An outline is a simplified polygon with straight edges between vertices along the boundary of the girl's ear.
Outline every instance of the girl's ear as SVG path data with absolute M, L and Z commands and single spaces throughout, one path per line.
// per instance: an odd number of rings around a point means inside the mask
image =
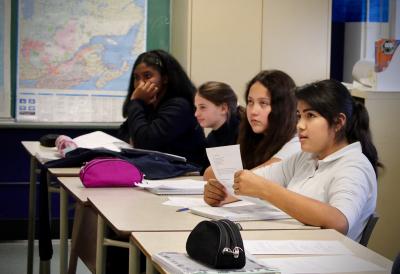
M 224 114 L 227 114 L 229 112 L 229 108 L 227 103 L 223 103 L 219 106 L 221 106 L 221 109 Z
M 346 115 L 344 113 L 340 113 L 335 120 L 335 132 L 337 132 L 341 130 L 345 126 L 347 119 Z

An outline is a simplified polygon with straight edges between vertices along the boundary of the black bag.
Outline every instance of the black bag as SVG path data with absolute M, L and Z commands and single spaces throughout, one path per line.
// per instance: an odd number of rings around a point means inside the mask
M 186 250 L 189 256 L 193 259 L 210 267 L 218 269 L 239 269 L 244 267 L 246 263 L 246 259 L 242 239 L 238 225 L 227 219 L 220 220 L 202 221 L 191 231 L 186 243 Z

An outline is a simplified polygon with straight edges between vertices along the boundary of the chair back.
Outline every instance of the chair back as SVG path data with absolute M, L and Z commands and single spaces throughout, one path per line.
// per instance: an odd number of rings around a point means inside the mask
M 400 272 L 400 252 L 399 252 L 393 263 L 392 270 L 391 269 L 391 274 L 399 274 Z
M 379 218 L 379 217 L 375 211 L 373 214 L 371 214 L 363 231 L 362 236 L 359 243 L 364 246 L 367 246 L 369 240 L 375 226 Z

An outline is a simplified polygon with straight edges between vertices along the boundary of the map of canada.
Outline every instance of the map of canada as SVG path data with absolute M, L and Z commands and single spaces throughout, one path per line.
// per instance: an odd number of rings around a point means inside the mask
M 21 0 L 20 4 L 19 19 L 19 46 L 18 69 L 19 88 L 30 89 L 55 90 L 81 90 L 126 91 L 128 86 L 130 71 L 137 56 L 145 50 L 146 32 L 146 0 L 101 0 L 93 1 L 71 0 Z

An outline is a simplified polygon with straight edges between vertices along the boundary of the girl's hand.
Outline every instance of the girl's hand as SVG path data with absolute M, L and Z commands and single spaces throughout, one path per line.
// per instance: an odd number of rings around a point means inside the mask
M 143 101 L 147 104 L 152 104 L 157 100 L 157 96 L 159 89 L 159 88 L 156 84 L 149 81 L 148 82 L 140 81 L 131 96 L 131 100 L 135 99 L 139 99 Z
M 218 180 L 214 179 L 209 179 L 207 183 L 204 188 L 204 195 L 203 197 L 205 202 L 211 206 L 219 206 L 223 204 L 222 202 L 228 197 L 228 194 L 224 186 Z
M 248 196 L 257 197 L 259 198 L 261 193 L 263 189 L 267 187 L 263 178 L 259 176 L 258 176 L 251 171 L 247 170 L 240 170 L 242 171 L 237 171 L 234 175 L 234 182 L 233 186 L 234 192 L 237 195 L 244 195 Z

